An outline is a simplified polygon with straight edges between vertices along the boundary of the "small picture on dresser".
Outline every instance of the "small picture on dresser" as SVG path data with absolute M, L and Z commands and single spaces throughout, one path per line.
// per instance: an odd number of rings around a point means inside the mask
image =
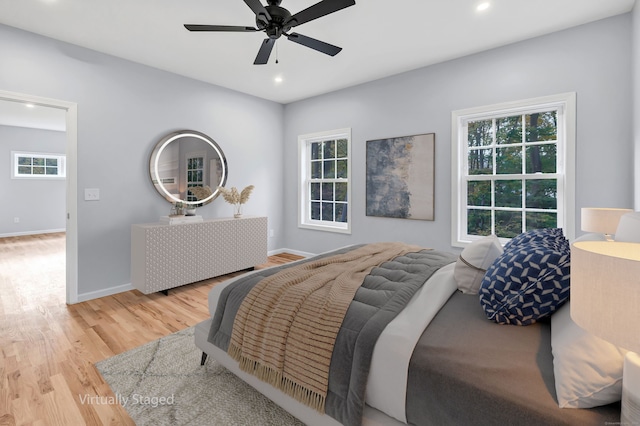
M 372 216 L 424 220 L 434 220 L 434 159 L 435 133 L 366 141 L 366 216 Z

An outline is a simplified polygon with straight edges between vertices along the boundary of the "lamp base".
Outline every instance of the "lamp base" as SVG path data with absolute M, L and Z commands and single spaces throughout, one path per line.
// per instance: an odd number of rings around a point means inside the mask
M 621 425 L 640 425 L 640 356 L 636 353 L 631 351 L 626 354 L 624 362 L 623 377 L 622 402 L 621 411 Z

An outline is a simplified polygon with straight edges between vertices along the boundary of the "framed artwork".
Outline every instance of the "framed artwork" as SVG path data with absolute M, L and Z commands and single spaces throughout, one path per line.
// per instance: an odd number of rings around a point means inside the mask
M 434 163 L 435 133 L 417 135 L 366 141 L 366 216 L 372 216 L 423 220 L 434 220 Z

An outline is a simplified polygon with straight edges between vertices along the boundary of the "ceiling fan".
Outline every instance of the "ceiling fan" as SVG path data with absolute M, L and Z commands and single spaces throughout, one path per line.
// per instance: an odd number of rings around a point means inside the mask
M 282 35 L 286 36 L 289 40 L 334 57 L 342 48 L 294 32 L 289 34 L 289 29 L 356 4 L 354 0 L 323 0 L 293 15 L 286 9 L 280 6 L 281 0 L 267 0 L 268 6 L 263 6 L 260 0 L 243 0 L 256 15 L 256 27 L 216 25 L 184 24 L 185 28 L 190 31 L 254 32 L 263 31 L 269 36 L 262 43 L 254 63 L 256 65 L 262 65 L 267 63 L 276 40 Z

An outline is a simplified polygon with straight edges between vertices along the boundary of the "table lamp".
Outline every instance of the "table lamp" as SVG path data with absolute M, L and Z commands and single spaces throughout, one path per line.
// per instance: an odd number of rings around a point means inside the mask
M 571 251 L 571 316 L 575 323 L 595 335 L 613 344 L 629 351 L 625 357 L 623 372 L 623 380 L 621 424 L 640 424 L 640 337 L 640 243 L 599 241 L 574 242 Z
M 608 240 L 611 240 L 611 235 L 615 234 L 617 228 L 621 217 L 625 214 L 633 211 L 632 209 L 612 208 L 581 208 L 581 229 L 584 231 L 605 234 Z

